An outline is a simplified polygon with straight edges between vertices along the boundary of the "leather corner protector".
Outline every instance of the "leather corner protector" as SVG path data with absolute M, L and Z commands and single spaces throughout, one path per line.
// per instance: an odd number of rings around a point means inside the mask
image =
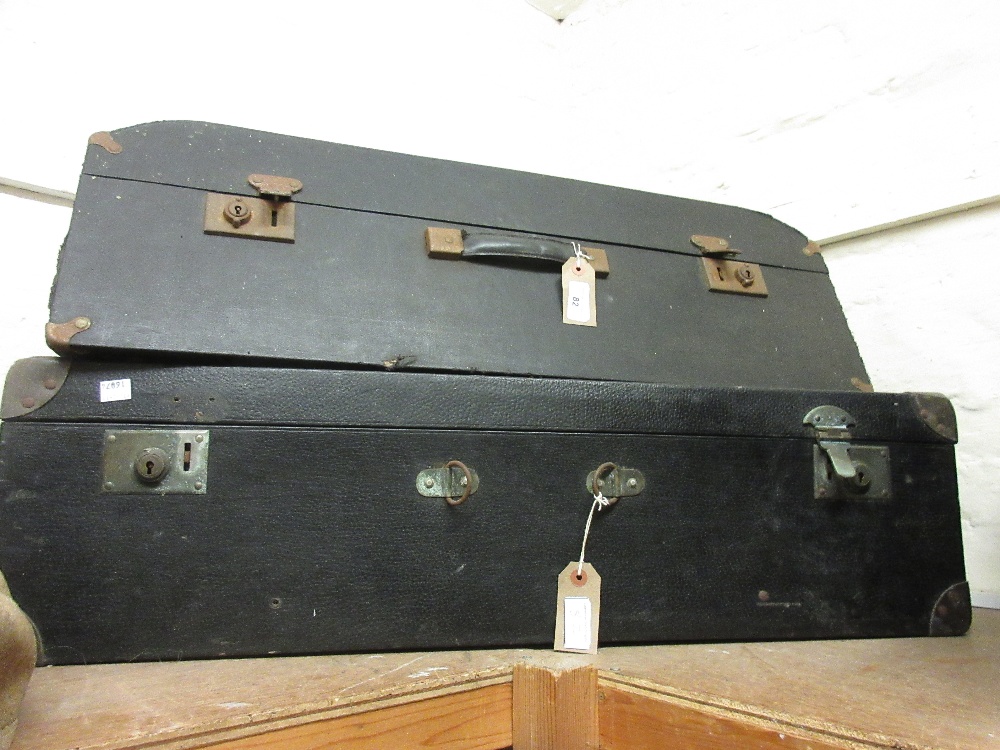
M 123 148 L 118 142 L 116 142 L 110 133 L 106 131 L 100 131 L 91 135 L 88 140 L 88 145 L 97 145 L 103 148 L 111 154 L 118 154 L 122 152 Z
M 914 393 L 913 396 L 918 415 L 922 421 L 936 433 L 953 443 L 958 441 L 957 418 L 953 406 L 948 398 L 942 394 L 932 393 Z
M 805 247 L 802 251 L 804 255 L 810 256 L 822 253 L 822 248 L 817 242 L 813 241 L 809 241 Z
M 50 349 L 60 354 L 68 352 L 72 337 L 81 332 L 89 329 L 92 325 L 92 319 L 80 316 L 61 324 L 50 322 L 46 324 L 45 333 L 46 342 Z
M 971 626 L 972 616 L 971 594 L 968 582 L 963 581 L 949 587 L 936 600 L 930 616 L 929 631 L 929 636 L 959 636 L 965 634 Z
M 427 253 L 432 258 L 460 258 L 464 250 L 463 232 L 459 229 L 435 227 L 427 227 L 425 234 L 425 240 Z
M 9 419 L 24 416 L 42 407 L 58 394 L 69 374 L 70 364 L 68 360 L 54 357 L 33 357 L 15 361 L 8 372 L 0 404 L 0 419 Z
M 857 377 L 851 378 L 851 383 L 853 387 L 862 392 L 869 393 L 873 393 L 875 389 L 872 384 Z

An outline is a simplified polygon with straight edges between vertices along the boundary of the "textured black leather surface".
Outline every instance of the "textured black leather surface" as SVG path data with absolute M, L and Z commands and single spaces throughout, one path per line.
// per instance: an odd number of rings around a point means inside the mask
M 419 369 L 667 383 L 691 386 L 732 386 L 850 390 L 854 379 L 868 378 L 821 258 L 802 254 L 806 238 L 770 218 L 745 210 L 578 183 L 273 136 L 250 137 L 247 130 L 173 123 L 119 131 L 122 154 L 91 146 L 52 296 L 51 318 L 58 323 L 86 316 L 93 324 L 71 338 L 75 351 L 114 350 L 373 366 L 398 360 Z M 597 328 L 563 324 L 559 269 L 536 263 L 457 263 L 429 258 L 423 247 L 426 227 L 451 225 L 466 229 L 485 228 L 513 235 L 531 231 L 561 242 L 577 240 L 606 249 L 612 271 L 596 285 Z M 245 176 L 254 171 L 300 177 L 306 185 L 296 196 L 296 239 L 294 245 L 203 233 L 205 189 L 251 192 Z M 746 260 L 763 262 L 768 298 L 710 292 L 691 234 L 729 237 Z
M 130 425 L 5 422 L 0 447 L 0 562 L 16 598 L 41 629 L 48 663 L 84 663 L 246 655 L 542 645 L 552 645 L 557 574 L 577 555 L 591 499 L 585 488 L 586 474 L 608 459 L 644 471 L 646 490 L 596 515 L 586 555 L 602 576 L 601 644 L 927 635 L 937 597 L 964 576 L 952 445 L 890 442 L 894 498 L 885 502 L 830 502 L 813 500 L 811 440 L 447 430 L 212 426 L 207 495 L 126 496 L 101 493 L 101 464 L 105 429 Z M 416 493 L 417 472 L 451 459 L 460 459 L 479 472 L 480 490 L 458 508 Z
M 964 575 L 953 445 L 922 421 L 913 395 L 677 388 L 638 384 L 412 373 L 76 362 L 59 394 L 36 412 L 5 422 L 0 440 L 0 563 L 17 598 L 41 629 L 49 663 L 73 663 L 251 655 L 552 644 L 557 574 L 577 554 L 590 504 L 585 477 L 606 460 L 642 471 L 646 489 L 597 514 L 586 555 L 603 577 L 601 643 L 624 643 L 927 635 L 937 599 Z M 164 427 L 209 429 L 208 492 L 203 495 L 113 495 L 101 491 L 105 430 Z M 889 500 L 828 501 L 814 499 L 813 438 L 801 423 L 807 411 L 821 404 L 838 405 L 855 415 L 854 441 L 888 449 L 893 497 Z M 465 462 L 480 476 L 479 490 L 458 508 L 417 494 L 417 473 L 454 459 Z M 99 403 L 99 382 L 126 377 L 133 383 L 131 400 Z
M 803 424 L 803 417 L 816 406 L 831 405 L 844 409 L 858 420 L 851 432 L 856 440 L 906 442 L 948 442 L 920 417 L 921 406 L 913 394 L 707 388 L 683 388 L 653 384 L 400 372 L 262 367 L 212 366 L 75 360 L 65 384 L 48 404 L 21 419 L 44 421 L 79 421 L 278 425 L 507 430 L 523 431 L 700 435 L 746 437 L 809 437 L 812 433 Z M 99 403 L 99 382 L 130 378 L 132 400 Z
M 149 123 L 115 130 L 113 136 L 123 146 L 120 154 L 112 154 L 97 145 L 88 147 L 83 182 L 93 175 L 226 193 L 257 195 L 246 179 L 253 172 L 299 178 L 305 186 L 293 196 L 295 202 L 414 217 L 431 221 L 559 236 L 575 240 L 650 248 L 699 255 L 689 238 L 695 233 L 730 238 L 750 262 L 825 272 L 825 263 L 819 255 L 805 256 L 802 251 L 808 241 L 801 233 L 763 213 L 717 204 L 547 176 L 329 143 L 212 123 L 174 121 Z

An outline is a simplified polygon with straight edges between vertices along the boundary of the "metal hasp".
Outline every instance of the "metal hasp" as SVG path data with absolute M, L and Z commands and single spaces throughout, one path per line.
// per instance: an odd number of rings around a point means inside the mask
M 445 498 L 451 506 L 460 504 L 479 489 L 479 478 L 477 472 L 460 461 L 451 460 L 442 466 L 425 469 L 417 474 L 416 487 L 420 495 L 430 498 Z
M 110 494 L 186 494 L 201 495 L 207 492 L 208 470 L 209 430 L 106 430 L 104 438 L 102 492 Z
M 814 499 L 885 500 L 891 499 L 891 478 L 889 468 L 889 452 L 887 447 L 852 445 L 850 429 L 857 421 L 842 408 L 827 405 L 814 408 L 803 418 L 803 424 L 812 429 L 817 442 L 813 449 L 814 457 Z
M 597 476 L 599 469 L 590 472 L 587 477 L 586 484 L 587 492 L 594 493 L 595 488 L 604 496 L 610 500 L 616 500 L 622 497 L 629 497 L 638 495 L 644 491 L 646 482 L 644 476 L 640 470 L 621 466 L 605 464 L 608 468 Z
M 302 182 L 294 178 L 269 175 L 250 174 L 247 181 L 261 194 L 259 198 L 212 193 L 206 194 L 204 225 L 204 233 L 286 242 L 295 242 L 295 205 L 291 200 L 292 195 L 303 188 Z
M 693 244 L 700 249 L 702 256 L 701 260 L 710 291 L 765 297 L 769 294 L 759 264 L 737 261 L 729 257 L 739 254 L 739 250 L 730 247 L 729 242 L 723 238 L 704 235 L 693 235 L 690 239 Z

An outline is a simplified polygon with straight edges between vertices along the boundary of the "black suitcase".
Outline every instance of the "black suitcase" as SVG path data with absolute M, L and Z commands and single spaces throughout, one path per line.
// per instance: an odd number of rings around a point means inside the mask
M 965 633 L 972 615 L 964 571 L 954 457 L 955 423 L 950 403 L 939 395 L 675 387 L 651 384 L 424 373 L 81 362 L 43 358 L 20 361 L 10 372 L 3 397 L 0 457 L 0 562 L 15 597 L 40 628 L 48 664 L 276 654 L 552 645 L 558 575 L 579 552 L 595 481 L 617 502 L 595 515 L 585 556 L 602 575 L 601 644 L 937 635 Z
M 126 128 L 91 139 L 51 300 L 50 346 L 60 352 L 168 352 L 187 362 L 196 357 L 238 357 L 333 365 L 706 385 L 847 390 L 866 385 L 867 375 L 820 256 L 802 234 L 766 215 L 743 209 L 581 182 L 307 140 L 205 123 L 165 122 Z M 602 273 L 595 282 L 596 327 L 563 324 L 560 264 L 573 254 L 575 241 Z

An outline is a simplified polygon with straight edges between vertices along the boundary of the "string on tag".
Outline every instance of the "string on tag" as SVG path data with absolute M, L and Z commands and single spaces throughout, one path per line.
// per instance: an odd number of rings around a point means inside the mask
M 610 505 L 610 501 L 604 497 L 602 492 L 598 491 L 594 496 L 594 501 L 591 507 L 586 524 L 577 571 L 577 578 L 581 576 L 584 563 L 584 555 L 587 542 L 595 509 L 599 511 Z
M 576 259 L 576 270 L 578 271 L 582 270 L 581 260 L 585 260 L 589 261 L 593 259 L 592 257 L 584 252 L 583 251 L 581 243 L 574 241 L 571 243 Z

